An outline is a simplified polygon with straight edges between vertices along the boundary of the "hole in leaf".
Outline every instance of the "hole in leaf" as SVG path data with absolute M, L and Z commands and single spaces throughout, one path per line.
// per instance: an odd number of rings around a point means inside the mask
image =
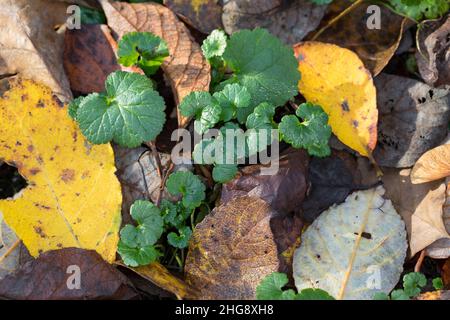
M 12 197 L 23 189 L 27 187 L 27 183 L 25 179 L 20 175 L 16 167 L 10 166 L 5 163 L 0 165 L 0 199 L 4 199 Z

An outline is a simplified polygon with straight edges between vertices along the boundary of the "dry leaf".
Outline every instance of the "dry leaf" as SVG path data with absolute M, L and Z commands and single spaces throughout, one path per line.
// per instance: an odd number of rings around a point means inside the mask
M 376 103 L 376 91 L 370 73 L 365 69 L 363 64 L 356 54 L 347 49 L 341 48 L 335 45 L 317 42 L 305 42 L 295 46 L 294 50 L 299 62 L 299 69 L 301 73 L 301 79 L 299 83 L 299 90 L 307 100 L 320 105 L 329 116 L 329 123 L 334 133 L 340 141 L 364 156 L 370 156 L 371 152 L 375 147 L 377 140 L 377 125 L 378 113 Z
M 277 214 L 266 202 L 257 198 L 241 197 L 231 200 L 226 204 L 215 208 L 203 221 L 196 226 L 190 244 L 185 266 L 186 281 L 200 292 L 199 299 L 255 299 L 255 291 L 257 286 L 264 277 L 271 273 L 279 270 L 280 263 L 278 257 L 277 247 L 274 236 L 271 230 L 271 218 Z
M 100 0 L 108 20 L 108 24 L 112 30 L 116 33 L 119 38 L 128 32 L 137 31 L 144 31 L 151 32 L 163 38 L 168 44 L 170 55 L 164 62 L 162 68 L 171 85 L 177 106 L 182 100 L 186 96 L 193 91 L 209 91 L 210 77 L 210 65 L 203 56 L 200 47 L 193 39 L 185 25 L 179 20 L 174 13 L 162 5 L 155 3 L 136 3 L 131 4 L 123 2 L 110 2 L 106 0 Z M 185 126 L 189 120 L 178 114 L 178 121 L 180 126 Z
M 436 180 L 444 178 L 450 176 L 450 138 L 447 143 L 428 151 L 420 157 L 414 166 L 411 173 L 411 179 L 412 183 L 417 184 Z
M 417 300 L 450 300 L 450 290 L 437 290 L 439 291 L 427 292 L 423 293 L 419 295 L 416 299 Z
M 8 299 L 33 300 L 54 300 L 119 299 L 128 300 L 139 296 L 129 284 L 127 278 L 112 266 L 105 262 L 96 252 L 74 248 L 65 248 L 44 253 L 37 259 L 29 262 L 19 269 L 16 274 L 8 276 L 0 282 L 0 297 Z M 79 288 L 71 288 L 68 284 L 76 286 L 76 277 L 78 271 L 80 279 Z
M 317 5 L 309 0 L 286 1 L 280 0 L 266 0 L 257 2 L 248 0 L 230 0 L 225 3 L 223 9 L 222 19 L 226 32 L 231 34 L 242 29 L 253 29 L 257 27 L 266 28 L 274 35 L 278 37 L 285 43 L 291 45 L 300 41 L 310 32 L 318 26 L 326 10 L 327 6 L 323 5 Z
M 8 125 L 0 126 L 0 157 L 7 163 L 17 167 L 19 172 L 28 181 L 28 186 L 16 199 L 0 200 L 0 209 L 3 213 L 5 221 L 25 244 L 32 256 L 37 257 L 41 252 L 68 247 L 76 247 L 96 250 L 106 261 L 113 261 L 115 257 L 121 218 L 121 199 L 120 185 L 115 175 L 114 157 L 111 145 L 89 145 L 74 122 L 68 117 L 67 110 L 52 94 L 50 89 L 28 80 L 16 81 L 0 101 L 0 121 Z
M 411 183 L 410 176 L 411 169 L 397 169 L 385 168 L 382 179 L 386 189 L 386 195 L 392 202 L 396 209 L 402 217 L 406 224 L 410 244 L 411 256 L 422 250 L 435 241 L 442 238 L 450 238 L 443 223 L 443 205 L 445 201 L 445 184 L 441 181 L 437 181 L 415 185 Z
M 402 168 L 412 166 L 422 154 L 441 143 L 447 135 L 447 129 L 450 118 L 450 97 L 449 90 L 433 88 L 421 82 L 408 78 L 385 74 L 381 74 L 374 80 L 377 88 L 377 98 L 379 111 L 378 138 L 378 145 L 374 152 L 374 157 L 378 164 L 382 166 Z
M 58 2 L 47 0 L 0 0 L 0 78 L 18 74 L 23 78 L 31 79 L 50 87 L 55 94 L 59 97 L 61 101 L 68 102 L 73 98 L 62 64 L 64 33 L 55 32 L 55 27 L 64 24 L 68 16 L 66 12 L 67 3 Z
M 376 292 L 389 293 L 396 285 L 402 272 L 407 249 L 405 225 L 395 210 L 390 201 L 383 198 L 384 190 L 381 186 L 367 191 L 359 191 L 350 195 L 343 204 L 333 207 L 322 213 L 304 233 L 302 237 L 302 243 L 294 255 L 294 279 L 298 291 L 308 288 L 319 288 L 325 290 L 337 299 L 360 299 L 372 300 Z M 374 280 L 375 271 L 382 276 Z M 374 285 L 376 280 L 379 287 Z

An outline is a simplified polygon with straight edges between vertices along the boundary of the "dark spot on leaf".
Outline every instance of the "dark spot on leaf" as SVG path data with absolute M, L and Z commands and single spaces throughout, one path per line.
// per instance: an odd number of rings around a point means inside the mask
M 20 141 L 16 141 L 16 146 L 21 146 L 22 144 Z
M 64 169 L 61 174 L 61 178 L 65 183 L 69 183 L 67 182 L 74 180 L 75 175 L 75 171 L 71 169 Z
M 36 107 L 39 108 L 45 108 L 45 104 L 42 99 L 40 99 L 37 104 Z
M 366 239 L 372 239 L 372 235 L 371 234 L 366 232 L 362 232 L 361 236 Z
M 355 128 L 358 128 L 359 124 L 357 120 L 353 120 L 352 123 Z
M 29 152 L 33 152 L 34 148 L 34 146 L 33 145 L 29 145 L 27 148 L 27 149 Z
M 64 107 L 64 103 L 62 103 L 56 95 L 52 95 L 52 99 L 58 106 L 62 108 Z
M 34 226 L 34 229 L 37 234 L 42 238 L 46 238 L 47 236 L 43 231 L 41 227 L 37 226 Z
M 31 175 L 35 175 L 41 171 L 39 168 L 32 168 L 31 170 L 30 168 L 30 173 Z
M 349 106 L 347 100 L 345 100 L 341 103 L 341 107 L 343 110 L 344 111 L 348 112 L 349 110 Z

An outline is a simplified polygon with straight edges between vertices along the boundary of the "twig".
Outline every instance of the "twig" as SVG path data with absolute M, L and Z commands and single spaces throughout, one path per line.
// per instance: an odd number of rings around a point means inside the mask
M 426 255 L 426 249 L 425 249 L 423 250 L 422 250 L 416 263 L 414 268 L 414 272 L 420 272 L 423 261 Z
M 0 264 L 2 263 L 4 259 L 12 253 L 16 247 L 20 244 L 21 240 L 19 239 L 17 239 L 1 257 L 0 255 Z
M 162 178 L 163 180 L 162 166 L 159 154 L 156 148 L 156 146 L 154 142 L 147 142 L 146 145 L 151 149 L 152 155 L 156 163 L 156 167 L 157 173 L 161 180 Z

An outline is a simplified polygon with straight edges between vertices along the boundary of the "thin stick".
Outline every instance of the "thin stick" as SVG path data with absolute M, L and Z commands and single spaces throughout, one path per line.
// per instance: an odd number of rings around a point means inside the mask
M 416 263 L 414 268 L 414 272 L 420 272 L 423 261 L 426 255 L 426 249 L 422 250 L 418 259 Z
M 22 241 L 19 239 L 17 239 L 7 251 L 1 256 L 0 257 L 0 263 L 2 263 L 4 259 L 6 259 L 7 255 L 8 257 L 20 243 Z
M 163 179 L 162 166 L 158 151 L 157 152 L 156 146 L 154 142 L 147 142 L 146 145 L 151 149 L 152 155 L 156 163 L 156 168 L 158 176 L 162 179 Z

